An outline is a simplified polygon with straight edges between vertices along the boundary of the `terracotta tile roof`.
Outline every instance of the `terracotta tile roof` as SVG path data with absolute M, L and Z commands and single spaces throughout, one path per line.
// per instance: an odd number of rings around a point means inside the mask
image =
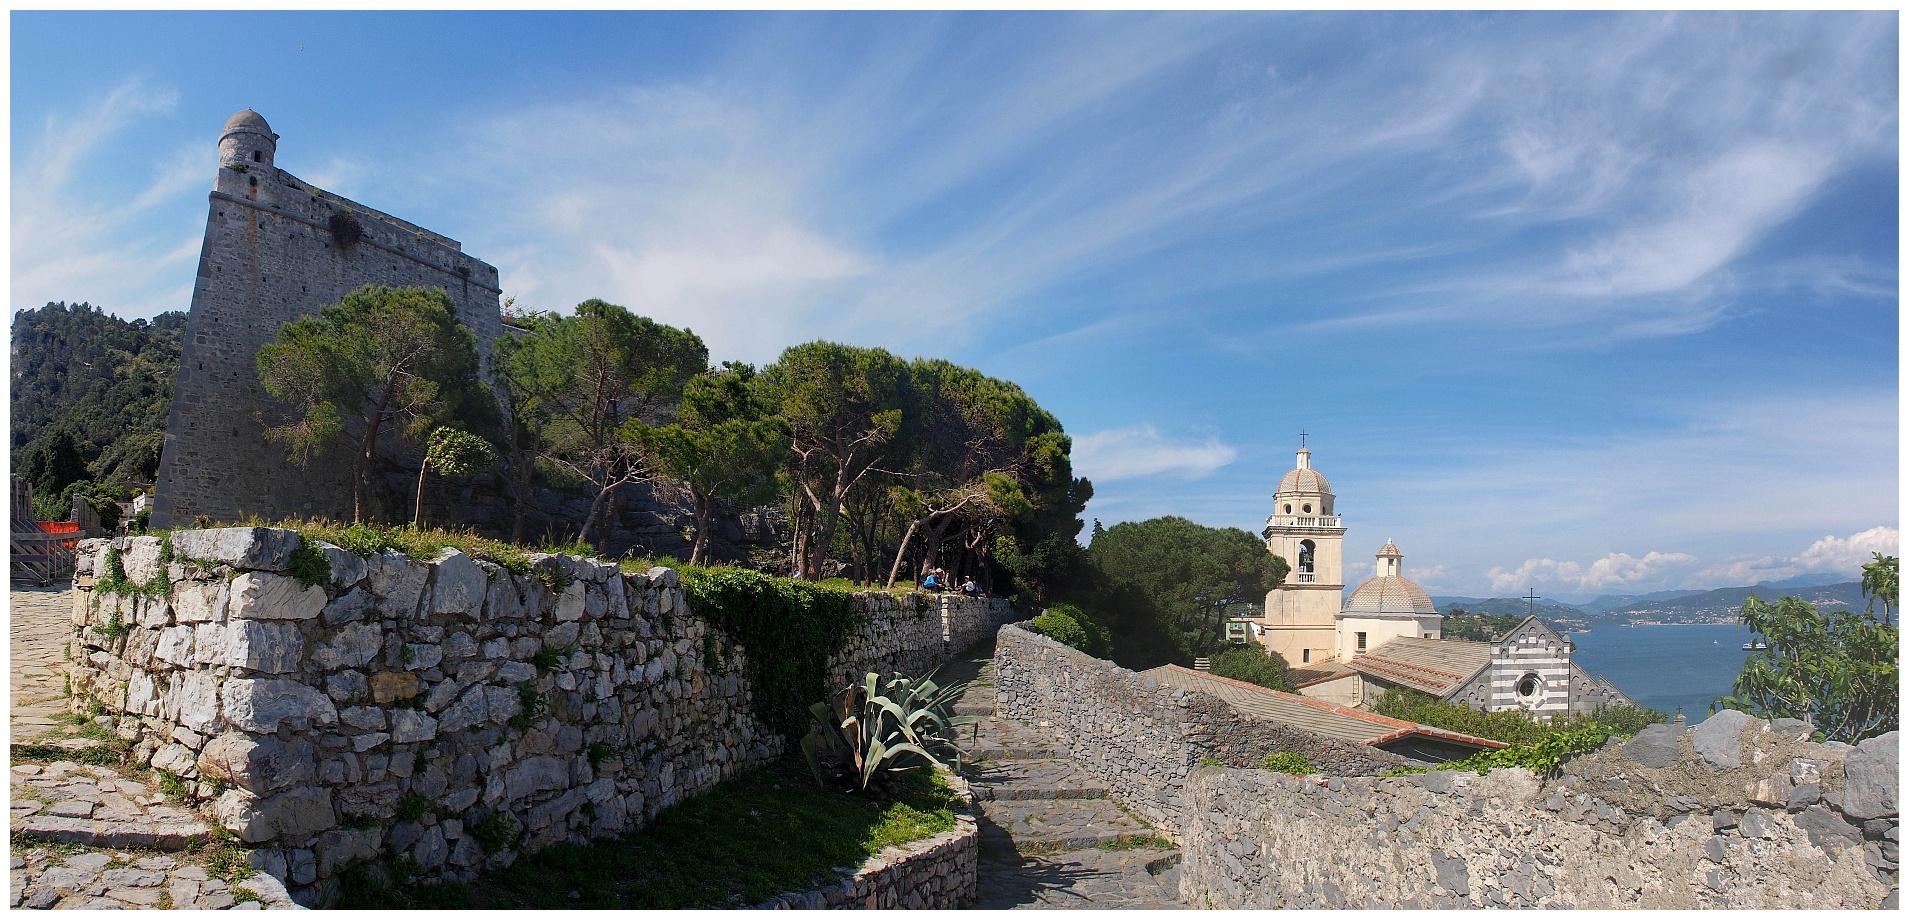
M 1331 489 L 1328 480 L 1316 470 L 1308 469 L 1293 469 L 1283 476 L 1275 493 L 1276 495 L 1295 492 L 1314 493 L 1330 493 Z
M 1301 688 L 1351 675 L 1357 673 L 1336 662 L 1328 662 L 1324 667 L 1298 668 L 1290 668 L 1287 675 L 1297 688 Z
M 1433 614 L 1437 612 L 1433 601 L 1419 585 L 1401 576 L 1376 576 L 1360 584 L 1345 601 L 1342 610 L 1346 614 L 1369 613 L 1394 613 Z
M 1349 668 L 1384 681 L 1424 692 L 1442 698 L 1458 690 L 1491 664 L 1492 643 L 1463 640 L 1396 638 L 1346 663 Z
M 1140 673 L 1160 680 L 1164 684 L 1217 697 L 1248 717 L 1286 724 L 1334 739 L 1376 746 L 1416 735 L 1489 748 L 1504 747 L 1503 743 L 1461 734 L 1332 704 L 1174 665 L 1166 665 Z

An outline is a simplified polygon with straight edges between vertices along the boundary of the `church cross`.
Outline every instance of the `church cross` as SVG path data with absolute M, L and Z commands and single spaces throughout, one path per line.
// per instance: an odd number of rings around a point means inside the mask
M 1528 616 L 1535 615 L 1535 600 L 1540 599 L 1540 596 L 1535 595 L 1535 588 L 1529 588 L 1525 598 L 1528 602 Z
M 1307 433 L 1303 429 L 1301 433 L 1302 439 L 1302 448 L 1306 446 L 1306 441 Z

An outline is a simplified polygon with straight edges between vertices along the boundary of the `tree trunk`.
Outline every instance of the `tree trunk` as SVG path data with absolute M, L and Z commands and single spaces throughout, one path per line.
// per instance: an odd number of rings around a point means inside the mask
M 365 501 L 369 483 L 371 459 L 375 451 L 376 442 L 383 420 L 385 402 L 382 398 L 374 406 L 366 424 L 365 434 L 354 463 L 353 486 L 353 523 L 363 523 L 365 519 Z
M 921 521 L 915 520 L 910 522 L 903 536 L 888 577 L 886 587 L 892 589 L 897 581 L 902 565 L 911 541 Z
M 688 564 L 693 566 L 700 563 L 708 545 L 708 532 L 713 515 L 714 501 L 713 496 L 692 492 L 692 496 L 696 518 L 696 531 Z
M 428 456 L 421 461 L 414 512 L 413 529 L 421 528 L 422 493 L 424 486 L 426 472 L 428 468 Z

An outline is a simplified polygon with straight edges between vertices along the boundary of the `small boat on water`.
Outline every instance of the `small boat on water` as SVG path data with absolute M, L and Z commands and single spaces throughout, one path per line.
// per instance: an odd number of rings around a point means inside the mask
M 1746 643 L 1741 646 L 1742 650 L 1750 651 L 1759 650 L 1766 650 L 1770 647 L 1766 641 L 1759 640 L 1753 643 Z

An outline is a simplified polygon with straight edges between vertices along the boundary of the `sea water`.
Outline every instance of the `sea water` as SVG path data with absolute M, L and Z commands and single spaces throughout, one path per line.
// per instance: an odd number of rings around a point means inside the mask
M 1597 625 L 1589 632 L 1570 635 L 1576 649 L 1572 660 L 1592 675 L 1604 677 L 1641 705 L 1674 714 L 1680 706 L 1692 724 L 1706 718 L 1712 700 L 1727 694 L 1750 653 L 1741 647 L 1752 639 L 1748 630 L 1737 624 L 1718 625 Z

